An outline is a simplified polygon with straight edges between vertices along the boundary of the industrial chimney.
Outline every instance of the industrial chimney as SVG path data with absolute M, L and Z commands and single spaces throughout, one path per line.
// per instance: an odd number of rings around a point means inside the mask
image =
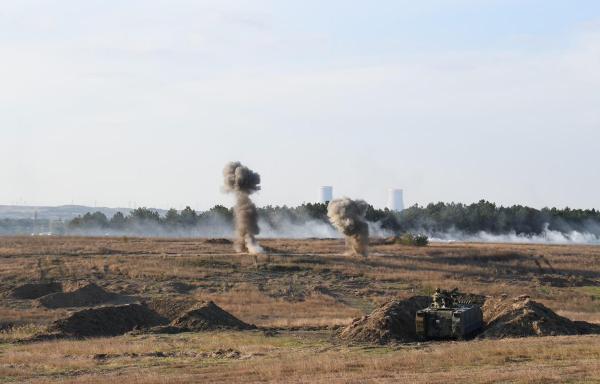
M 333 200 L 333 187 L 331 186 L 321 186 L 320 189 L 320 198 L 319 202 L 322 203 L 326 204 Z
M 404 210 L 403 194 L 403 190 L 401 189 L 391 189 L 389 190 L 388 201 L 388 208 L 392 211 L 400 212 L 400 211 Z

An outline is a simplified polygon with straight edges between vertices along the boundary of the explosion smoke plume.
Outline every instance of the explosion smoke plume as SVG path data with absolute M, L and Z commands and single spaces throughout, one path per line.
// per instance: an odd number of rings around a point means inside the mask
M 223 171 L 225 192 L 234 192 L 236 199 L 236 203 L 234 207 L 235 229 L 236 234 L 235 247 L 237 252 L 262 253 L 262 249 L 256 241 L 255 237 L 259 232 L 257 211 L 256 207 L 250 198 L 250 194 L 260 190 L 260 175 L 238 162 L 230 162 L 225 167 Z
M 366 257 L 368 254 L 369 229 L 365 217 L 368 205 L 364 200 L 354 200 L 344 197 L 345 198 L 335 199 L 330 202 L 328 206 L 328 216 L 332 224 L 341 232 L 346 236 L 346 243 L 355 255 L 361 255 Z

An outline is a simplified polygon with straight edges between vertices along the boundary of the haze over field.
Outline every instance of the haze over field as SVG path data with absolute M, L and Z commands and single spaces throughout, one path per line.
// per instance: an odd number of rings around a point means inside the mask
M 405 236 L 425 235 L 434 242 L 455 242 L 547 243 L 554 244 L 600 244 L 600 212 L 595 210 L 549 209 L 538 210 L 522 206 L 503 207 L 484 201 L 468 205 L 439 203 L 410 207 L 401 212 L 376 209 L 360 200 L 350 211 L 338 202 L 350 203 L 349 199 L 340 199 L 329 204 L 304 204 L 298 207 L 254 207 L 246 195 L 241 206 L 228 209 L 222 206 L 216 206 L 206 211 L 197 212 L 188 207 L 180 211 L 174 209 L 160 210 L 141 208 L 130 210 L 76 206 L 54 207 L 38 207 L 39 211 L 30 207 L 0 207 L 0 235 L 56 235 L 168 237 L 237 238 L 240 245 L 249 241 L 252 249 L 261 250 L 248 234 L 263 238 L 332 238 L 346 236 L 356 253 L 366 254 L 367 237 L 376 238 L 401 239 Z
M 3 2 L 0 14 L 0 116 L 2 180 L 1 204 L 58 205 L 139 206 L 207 209 L 217 203 L 232 206 L 232 199 L 219 191 L 221 165 L 234 158 L 261 172 L 263 190 L 256 194 L 256 205 L 295 205 L 315 199 L 319 185 L 334 185 L 337 197 L 361 198 L 378 207 L 384 206 L 387 188 L 404 187 L 407 206 L 435 201 L 473 202 L 482 198 L 506 205 L 598 207 L 600 122 L 600 3 L 593 1 L 381 1 L 376 4 L 353 1 L 128 1 L 124 2 L 78 1 L 45 2 L 23 0 Z

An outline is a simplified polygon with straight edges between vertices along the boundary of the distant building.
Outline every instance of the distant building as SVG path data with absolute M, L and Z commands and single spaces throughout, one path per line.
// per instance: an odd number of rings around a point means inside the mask
M 320 198 L 319 202 L 321 203 L 325 203 L 325 204 L 329 202 L 333 199 L 333 187 L 331 186 L 321 186 L 320 189 Z
M 389 210 L 394 211 L 400 212 L 400 211 L 404 210 L 403 191 L 402 189 L 391 189 L 389 190 L 388 199 L 388 204 L 387 206 Z

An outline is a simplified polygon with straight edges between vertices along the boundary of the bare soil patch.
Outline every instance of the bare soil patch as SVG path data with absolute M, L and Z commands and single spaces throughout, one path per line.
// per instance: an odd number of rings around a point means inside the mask
M 38 300 L 41 305 L 47 308 L 60 308 L 77 307 L 92 306 L 105 303 L 115 299 L 120 295 L 106 291 L 92 282 L 70 292 L 57 292 L 39 298 Z
M 69 337 L 88 337 L 115 336 L 124 334 L 135 329 L 145 328 L 165 324 L 167 320 L 146 306 L 139 304 L 126 304 L 128 305 L 110 306 L 87 309 L 75 312 L 68 317 L 64 319 L 57 320 L 50 326 L 49 330 L 58 336 Z
M 30 283 L 24 284 L 14 288 L 10 293 L 10 296 L 15 299 L 19 299 L 30 300 L 39 298 L 46 295 L 62 291 L 62 287 L 61 283 L 57 282 L 42 282 L 40 283 Z
M 178 294 L 185 294 L 197 288 L 195 285 L 183 282 L 177 281 L 173 281 L 165 283 L 165 288 Z
M 198 304 L 197 300 L 190 298 L 177 298 L 169 296 L 165 296 L 161 297 L 155 297 L 145 303 L 148 307 L 163 317 L 169 320 L 170 322 L 175 320 L 189 309 Z
M 567 275 L 549 274 L 545 274 L 539 277 L 535 276 L 533 280 L 541 285 L 545 285 L 555 287 L 571 287 L 594 286 L 599 286 L 600 282 L 595 280 L 578 275 Z
M 204 240 L 204 243 L 209 244 L 224 244 L 229 245 L 234 243 L 230 240 L 225 238 L 210 238 Z

